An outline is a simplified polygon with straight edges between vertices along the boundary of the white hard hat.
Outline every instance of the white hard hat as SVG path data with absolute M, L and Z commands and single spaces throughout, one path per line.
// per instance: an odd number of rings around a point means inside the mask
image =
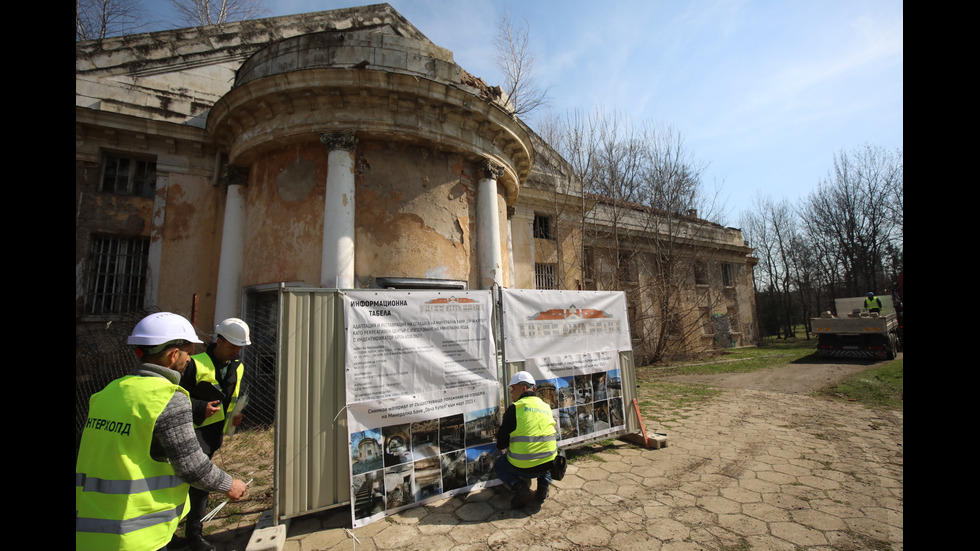
M 167 312 L 159 312 L 145 317 L 137 323 L 127 340 L 127 344 L 142 346 L 154 346 L 178 340 L 183 340 L 193 343 L 202 343 L 193 327 L 188 320 L 179 315 Z
M 535 383 L 534 379 L 531 374 L 525 371 L 519 371 L 514 374 L 511 379 L 509 385 L 511 386 L 517 384 L 524 384 L 528 386 L 533 387 Z
M 215 329 L 215 334 L 223 337 L 231 343 L 237 346 L 246 346 L 251 344 L 249 338 L 249 327 L 244 321 L 238 318 L 227 318 L 217 325 Z

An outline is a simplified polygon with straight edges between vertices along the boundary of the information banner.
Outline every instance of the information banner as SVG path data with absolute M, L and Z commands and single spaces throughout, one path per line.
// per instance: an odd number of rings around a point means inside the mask
M 357 527 L 441 496 L 500 484 L 491 467 L 499 454 L 494 445 L 501 398 L 496 366 L 496 352 L 491 325 L 493 303 L 490 291 L 385 291 L 345 291 L 347 408 L 350 451 L 352 526 Z
M 551 406 L 560 428 L 559 447 L 563 447 L 582 441 L 588 440 L 625 429 L 625 417 L 618 352 L 601 351 L 589 353 L 535 358 L 527 358 L 525 368 L 535 379 L 537 396 Z
M 625 294 L 621 292 L 597 291 L 519 290 L 502 290 L 502 298 L 504 329 L 504 350 L 506 362 L 518 362 L 534 357 L 543 357 L 599 351 L 619 352 L 631 349 Z

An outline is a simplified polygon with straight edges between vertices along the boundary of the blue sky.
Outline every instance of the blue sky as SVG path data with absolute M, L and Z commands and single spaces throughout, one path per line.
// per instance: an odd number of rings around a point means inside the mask
M 638 123 L 670 124 L 680 133 L 694 158 L 708 165 L 705 181 L 710 191 L 719 186 L 727 207 L 716 221 L 738 227 L 740 211 L 750 208 L 758 194 L 795 203 L 816 188 L 819 181 L 826 178 L 836 153 L 870 144 L 892 150 L 903 148 L 903 2 L 892 0 L 608 0 L 604 2 L 573 0 L 388 0 L 393 7 L 436 44 L 452 51 L 457 64 L 492 85 L 503 82 L 493 62 L 493 42 L 499 18 L 508 10 L 514 24 L 528 22 L 538 82 L 550 87 L 551 108 L 554 112 L 603 110 L 623 114 Z M 319 11 L 372 3 L 322 0 L 264 0 L 270 16 Z

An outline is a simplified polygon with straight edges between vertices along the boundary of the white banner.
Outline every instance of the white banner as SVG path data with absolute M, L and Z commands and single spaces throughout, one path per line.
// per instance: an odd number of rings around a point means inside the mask
M 492 300 L 490 291 L 456 292 L 422 291 L 396 292 L 350 291 L 344 293 L 347 340 L 347 402 L 356 402 L 404 396 L 467 387 L 487 381 L 496 381 L 495 348 L 491 330 Z
M 354 291 L 345 293 L 347 402 L 351 474 L 352 527 L 357 527 L 441 496 L 499 484 L 491 468 L 496 457 L 495 434 L 499 416 L 500 390 L 496 367 L 496 352 L 491 325 L 493 303 L 490 291 L 458 292 L 434 291 L 388 292 Z
M 618 352 L 601 351 L 581 354 L 567 354 L 560 356 L 528 358 L 524 367 L 535 379 L 537 395 L 551 407 L 560 427 L 559 448 L 625 429 L 625 415 Z
M 625 293 L 616 291 L 502 290 L 502 299 L 504 326 L 504 349 L 506 362 L 524 361 L 528 358 L 603 351 L 622 351 L 631 350 Z

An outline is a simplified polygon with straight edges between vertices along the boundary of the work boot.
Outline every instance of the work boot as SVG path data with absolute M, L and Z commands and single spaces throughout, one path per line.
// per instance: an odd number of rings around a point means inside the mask
M 544 501 L 548 497 L 549 491 L 549 485 L 545 485 L 538 483 L 535 493 L 535 498 L 539 501 Z
M 192 551 L 214 551 L 217 549 L 200 534 L 196 534 L 188 537 L 189 549 Z
M 528 486 L 525 482 L 521 481 L 515 484 L 513 489 L 515 494 L 511 501 L 512 508 L 519 509 L 523 508 L 531 499 L 533 494 Z

